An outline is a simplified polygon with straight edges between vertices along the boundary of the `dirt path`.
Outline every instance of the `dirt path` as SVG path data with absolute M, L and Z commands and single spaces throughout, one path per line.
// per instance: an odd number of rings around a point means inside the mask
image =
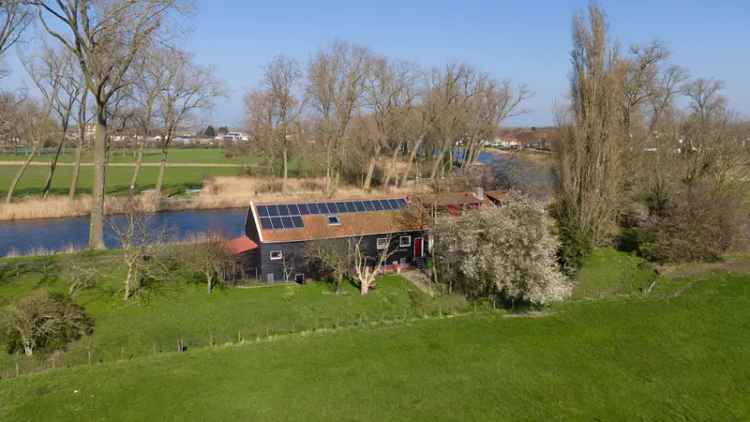
M 211 168 L 239 168 L 244 166 L 242 164 L 212 163 L 167 163 L 167 167 L 188 167 Z M 107 167 L 133 167 L 136 163 L 108 163 Z M 15 161 L 0 161 L 0 166 L 20 166 L 23 162 Z M 49 166 L 49 162 L 43 161 L 33 161 L 29 164 L 32 166 Z M 161 163 L 157 162 L 141 163 L 141 167 L 159 167 Z M 64 167 L 72 167 L 74 163 L 65 162 L 65 163 L 60 162 L 56 165 Z M 93 166 L 93 163 L 81 163 L 81 167 L 89 167 Z

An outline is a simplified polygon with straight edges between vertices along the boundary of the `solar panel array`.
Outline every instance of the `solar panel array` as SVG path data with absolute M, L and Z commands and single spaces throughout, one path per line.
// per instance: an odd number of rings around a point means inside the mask
M 263 205 L 257 206 L 258 215 L 260 219 L 261 228 L 265 230 L 283 230 L 303 228 L 302 216 L 309 215 L 330 215 L 348 213 L 358 213 L 399 210 L 404 208 L 408 203 L 403 199 L 386 199 L 384 200 L 372 200 L 314 203 L 306 203 L 275 205 Z

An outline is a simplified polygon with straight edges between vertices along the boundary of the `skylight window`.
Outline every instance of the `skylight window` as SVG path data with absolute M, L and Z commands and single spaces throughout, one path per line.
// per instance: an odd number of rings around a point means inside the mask
M 328 215 L 328 224 L 331 225 L 341 225 L 341 223 L 338 216 L 334 215 L 330 215 L 329 217 Z

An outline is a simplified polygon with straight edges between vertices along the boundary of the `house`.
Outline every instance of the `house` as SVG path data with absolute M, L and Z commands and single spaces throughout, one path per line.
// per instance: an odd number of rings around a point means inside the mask
M 477 188 L 475 192 L 445 192 L 415 195 L 413 200 L 439 213 L 446 213 L 455 216 L 461 215 L 464 211 L 477 209 L 492 206 L 494 202 L 490 200 L 481 188 Z
M 388 248 L 389 254 L 385 270 L 400 269 L 422 261 L 428 250 L 427 239 L 423 230 L 408 219 L 402 211 L 408 204 L 407 197 L 394 195 L 383 195 L 349 200 L 318 200 L 251 203 L 246 224 L 246 237 L 256 245 L 249 260 L 255 264 L 250 273 L 256 272 L 258 279 L 269 282 L 288 281 L 304 282 L 313 275 L 306 258 L 313 242 L 324 242 L 339 239 L 349 239 L 359 244 L 363 255 L 369 260 L 375 260 Z

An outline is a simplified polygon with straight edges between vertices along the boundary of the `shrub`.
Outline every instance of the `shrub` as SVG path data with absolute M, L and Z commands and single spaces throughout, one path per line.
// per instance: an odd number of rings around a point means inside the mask
M 79 339 L 84 335 L 93 334 L 94 322 L 85 312 L 83 308 L 75 303 L 68 297 L 60 294 L 43 291 L 39 291 L 8 306 L 3 313 L 3 333 L 7 351 L 12 354 L 21 350 L 25 355 L 29 356 L 38 351 L 51 351 L 63 349 L 68 343 Z
M 625 232 L 628 247 L 634 250 L 641 256 L 651 261 L 664 262 L 709 261 L 718 259 L 730 249 L 737 239 L 746 216 L 739 197 L 733 193 L 727 191 L 719 192 L 696 189 L 677 194 L 660 215 L 653 215 L 640 225 Z
M 442 280 L 449 282 L 469 296 L 477 298 L 497 295 L 504 299 L 535 304 L 543 304 L 564 299 L 571 293 L 571 284 L 560 271 L 557 262 L 558 240 L 551 232 L 552 222 L 541 204 L 515 193 L 501 208 L 485 209 L 469 212 L 457 218 L 449 217 L 439 217 L 435 225 L 435 265 Z

